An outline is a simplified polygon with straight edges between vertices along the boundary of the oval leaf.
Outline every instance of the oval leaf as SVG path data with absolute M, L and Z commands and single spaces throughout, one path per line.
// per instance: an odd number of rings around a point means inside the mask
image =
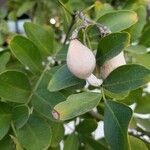
M 57 147 L 63 138 L 64 136 L 64 128 L 62 123 L 60 123 L 52 122 L 51 125 L 52 130 L 52 134 L 51 147 Z
M 112 150 L 128 150 L 129 148 L 129 144 L 127 135 L 128 125 L 132 116 L 132 110 L 130 108 L 123 104 L 113 101 L 107 100 L 107 102 L 105 102 L 104 120 L 104 129 L 105 137 L 107 141 L 110 145 Z
M 43 57 L 43 55 L 49 55 L 53 53 L 54 45 L 54 36 L 51 29 L 49 29 L 51 28 L 45 29 L 42 27 L 38 25 L 32 23 L 26 22 L 24 25 L 25 31 L 27 35 L 29 38 L 30 39 L 34 42 L 40 51 Z
M 27 106 L 23 105 L 22 106 L 18 106 L 14 108 L 13 109 L 12 114 L 13 112 L 13 119 L 14 125 L 17 127 L 15 128 L 20 128 L 24 126 L 28 120 L 29 116 L 29 108 Z
M 10 54 L 11 53 L 8 52 L 0 54 L 0 72 L 4 71 L 6 67 L 6 65 L 8 62 L 10 58 Z
M 12 117 L 11 110 L 11 109 L 8 105 L 4 103 L 0 103 L 0 140 L 6 135 L 9 129 Z
M 134 12 L 132 11 L 122 10 L 120 11 L 112 12 L 105 15 L 99 18 L 98 21 L 99 22 L 104 25 L 108 27 L 112 32 L 118 32 L 128 28 L 137 22 L 138 18 L 137 19 L 137 14 Z
M 47 149 L 50 144 L 51 138 L 51 129 L 47 122 L 43 119 L 37 116 L 33 115 L 29 118 L 29 119 L 26 125 L 20 129 L 17 130 L 17 136 L 19 141 L 25 149 L 32 150 L 38 150 Z
M 138 138 L 132 136 L 131 135 L 129 139 L 130 139 L 131 150 L 148 150 L 147 146 L 146 145 L 143 141 Z
M 83 114 L 91 110 L 95 107 L 97 106 L 101 99 L 101 94 L 97 93 L 87 92 L 82 92 L 84 93 L 74 94 L 72 95 L 67 98 L 67 100 L 58 104 L 54 107 L 54 111 L 58 112 L 59 118 L 55 118 L 61 120 L 67 120 Z
M 68 70 L 67 65 L 62 66 L 60 69 L 59 68 L 53 76 L 49 83 L 48 87 L 49 91 L 54 92 L 54 91 L 58 91 L 69 87 L 81 84 L 85 83 L 83 82 L 85 81 L 77 78 Z
M 81 134 L 89 134 L 95 131 L 98 125 L 95 119 L 87 119 L 83 120 L 83 121 L 79 123 L 80 124 L 76 126 L 76 131 Z
M 70 135 L 68 135 L 68 136 L 64 143 L 64 150 L 78 150 L 79 146 L 79 141 L 78 136 L 74 133 Z
M 19 61 L 24 65 L 28 67 L 34 72 L 35 70 L 36 72 L 41 70 L 41 66 L 42 62 L 41 58 L 40 53 L 35 45 L 28 39 L 22 36 L 16 36 L 11 40 L 10 45 L 10 47 L 12 52 Z
M 0 74 L 0 97 L 1 97 L 7 100 L 7 101 L 21 103 L 25 103 L 27 101 L 30 94 L 30 91 L 31 89 L 29 81 L 27 77 L 24 73 L 16 71 L 6 71 Z
M 106 36 L 99 41 L 97 52 L 96 56 L 98 64 L 102 65 L 104 62 L 112 58 L 118 54 L 129 45 L 130 39 L 130 37 L 128 33 L 113 33 Z
M 131 64 L 133 65 L 126 65 L 119 67 L 110 73 L 110 75 L 105 79 L 103 83 L 103 87 L 107 90 L 114 93 L 118 93 L 133 90 L 138 88 L 146 84 L 150 79 L 150 70 L 149 70 L 143 66 L 135 64 Z
M 66 100 L 66 98 L 62 93 L 58 92 L 52 92 L 48 91 L 47 87 L 48 85 L 48 83 L 52 76 L 56 71 L 58 68 L 59 67 L 55 67 L 47 71 L 40 76 L 43 76 L 39 79 L 41 79 L 38 83 L 37 89 L 35 90 L 31 100 L 32 100 L 32 104 L 35 110 L 37 111 L 45 117 L 49 119 L 54 120 L 53 115 L 52 117 L 51 111 L 52 111 L 54 106 L 59 103 L 65 100 Z

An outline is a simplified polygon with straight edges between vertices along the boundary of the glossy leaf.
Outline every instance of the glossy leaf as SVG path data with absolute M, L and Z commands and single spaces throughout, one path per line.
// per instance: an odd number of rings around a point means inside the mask
M 17 136 L 19 141 L 24 148 L 30 150 L 38 150 L 45 149 L 49 147 L 52 135 L 51 133 L 51 129 L 47 122 L 43 119 L 38 116 L 34 115 L 32 115 L 29 119 L 26 125 L 21 128 L 17 130 Z
M 121 101 L 123 103 L 128 104 L 126 105 L 130 105 L 134 103 L 135 103 L 142 98 L 142 92 L 143 92 L 141 88 L 134 90 L 129 93 L 127 97 L 126 97 L 122 100 L 118 100 Z
M 110 73 L 110 75 L 105 79 L 103 83 L 103 87 L 107 90 L 114 93 L 118 93 L 132 90 L 136 89 L 145 85 L 150 79 L 150 70 L 149 70 L 143 66 L 135 64 L 131 64 L 133 65 L 126 65 L 119 67 Z
M 60 123 L 52 122 L 51 125 L 52 132 L 51 147 L 57 147 L 63 138 L 64 136 L 64 128 L 62 123 Z
M 146 14 L 147 16 L 146 11 L 146 7 L 142 6 L 139 7 L 139 8 L 134 11 L 136 12 L 138 16 L 138 20 L 136 24 L 134 24 L 129 30 L 130 35 L 131 33 L 131 40 L 134 41 L 138 40 L 138 39 L 141 35 L 141 33 L 146 22 Z
M 129 139 L 130 139 L 131 150 L 148 150 L 147 146 L 146 145 L 143 141 L 138 138 L 132 136 L 131 135 Z
M 13 115 L 13 122 L 16 128 L 21 128 L 27 123 L 29 116 L 29 108 L 27 106 L 23 105 L 19 106 L 18 106 L 14 108 L 13 109 L 12 113 Z
M 6 135 L 8 136 L 6 136 L 1 140 L 0 141 L 0 148 L 3 150 L 16 150 L 15 147 L 15 146 L 10 136 Z
M 35 3 L 35 1 L 27 1 L 23 3 L 19 8 L 17 12 L 17 16 L 19 17 L 25 13 L 29 10 L 30 10 L 34 7 Z
M 7 101 L 21 103 L 25 103 L 27 101 L 30 94 L 30 91 L 31 89 L 29 81 L 27 77 L 24 73 L 16 71 L 13 71 L 9 70 L 11 71 L 6 71 L 1 73 L 0 76 L 0 97 L 1 97 L 7 100 Z
M 129 123 L 131 119 L 132 115 L 132 110 L 128 107 L 127 106 L 122 104 L 123 103 L 114 102 L 116 101 L 107 100 L 107 102 L 105 102 L 105 106 L 104 121 L 104 129 L 105 137 L 108 143 L 111 147 L 112 150 L 125 150 L 129 149 L 129 143 L 127 134 L 128 126 Z
M 83 121 L 79 123 L 80 124 L 76 126 L 76 131 L 81 134 L 86 134 L 91 133 L 95 131 L 97 127 L 97 123 L 96 120 L 92 119 L 87 119 L 83 120 Z
M 62 1 L 64 3 L 66 3 L 70 0 L 59 0 Z
M 141 37 L 140 38 L 140 42 L 139 43 L 147 47 L 150 47 L 150 37 L 149 39 L 150 31 L 150 26 L 146 28 L 143 32 Z
M 66 61 L 67 54 L 68 48 L 69 45 L 64 45 L 58 52 L 56 55 L 56 59 L 60 60 L 61 61 Z
M 35 45 L 28 39 L 22 36 L 16 36 L 11 40 L 10 47 L 12 52 L 19 61 L 24 65 L 30 68 L 29 69 L 34 72 L 34 71 L 37 72 L 37 71 L 39 72 L 42 68 L 41 66 L 42 62 L 41 58 L 40 53 Z
M 107 143 L 105 143 L 105 144 L 101 142 L 103 139 L 98 140 L 94 140 L 92 137 L 88 136 L 83 136 L 82 134 L 82 139 L 86 146 L 84 147 L 88 149 L 86 150 L 98 150 L 96 149 L 104 150 L 108 150 L 109 149 Z
M 150 94 L 148 94 L 144 95 L 144 96 L 139 98 L 139 100 L 138 98 L 136 102 L 137 104 L 135 110 L 135 112 L 143 114 L 149 113 L 150 109 L 150 106 L 149 99 L 150 101 L 149 97 L 150 99 Z
M 104 15 L 98 19 L 98 22 L 106 26 L 113 32 L 118 32 L 128 28 L 137 22 L 138 18 L 137 19 L 137 14 L 135 12 L 126 10 L 119 10 L 121 11 L 112 12 Z
M 102 16 L 106 14 L 114 11 L 113 7 L 109 4 L 107 3 L 102 3 L 99 1 L 95 1 L 95 9 L 94 7 L 95 11 L 95 15 L 96 17 L 94 18 L 98 19 Z
M 28 22 L 24 24 L 25 31 L 30 40 L 32 40 L 36 46 L 37 46 L 40 51 L 42 56 L 45 55 L 49 55 L 53 53 L 54 49 L 53 50 L 54 46 L 54 36 L 52 31 L 51 28 L 47 27 L 48 28 L 42 28 L 44 27 L 31 23 Z
M 147 53 L 147 50 L 145 46 L 141 45 L 136 45 L 134 46 L 130 46 L 125 49 L 125 51 L 130 52 L 134 54 L 143 54 Z M 142 55 L 137 55 L 140 56 Z
M 128 46 L 130 41 L 130 37 L 128 33 L 113 33 L 106 36 L 101 39 L 100 40 L 98 45 L 97 54 L 96 56 L 98 64 L 102 65 L 104 62 L 112 58 L 118 54 Z
M 43 71 L 42 77 L 41 77 L 39 82 L 38 83 L 37 89 L 35 90 L 33 95 L 31 99 L 32 103 L 33 106 L 36 111 L 37 111 L 45 117 L 52 120 L 53 118 L 51 111 L 52 112 L 54 106 L 59 103 L 65 100 L 66 100 L 66 98 L 62 93 L 58 92 L 52 92 L 48 91 L 47 87 L 48 85 L 48 83 L 54 73 L 57 71 L 58 67 L 55 67 L 48 71 L 44 72 Z
M 134 55 L 135 59 L 135 62 L 144 66 L 150 69 L 150 60 L 149 62 L 150 58 L 150 53 L 145 53 L 147 54 L 138 55 Z
M 67 120 L 83 114 L 91 110 L 95 107 L 97 106 L 101 99 L 101 94 L 97 93 L 87 92 L 82 92 L 84 93 L 74 94 L 69 96 L 66 101 L 60 103 L 55 106 L 54 109 L 58 114 L 59 116 L 60 117 L 55 119 L 63 120 Z
M 68 136 L 64 143 L 64 150 L 78 150 L 79 145 L 79 141 L 78 136 L 74 133 L 70 135 L 68 135 Z
M 4 71 L 6 69 L 6 65 L 8 62 L 10 58 L 10 54 L 11 53 L 8 52 L 0 54 L 0 72 Z
M 1 101 L 0 106 L 0 140 L 6 135 L 9 129 L 12 117 L 11 111 L 11 107 L 9 107 L 6 103 L 2 103 Z
M 67 65 L 63 65 L 60 69 L 59 68 L 53 76 L 49 83 L 48 87 L 49 91 L 54 92 L 54 91 L 58 91 L 69 87 L 81 84 L 85 83 L 84 82 L 83 80 L 77 78 L 68 70 Z

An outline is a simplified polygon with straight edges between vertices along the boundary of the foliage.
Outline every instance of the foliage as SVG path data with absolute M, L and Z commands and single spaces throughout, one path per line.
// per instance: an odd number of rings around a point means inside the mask
M 150 41 L 150 26 L 148 0 L 86 0 L 82 1 L 78 0 L 59 0 L 55 1 L 41 0 L 27 0 L 23 1 L 19 0 L 7 0 L 7 6 L 0 7 L 0 149 L 5 150 L 44 150 L 61 149 L 60 142 L 63 142 L 64 150 L 77 150 L 79 149 L 92 150 L 102 149 L 107 150 L 146 150 L 150 149 L 150 122 L 150 118 L 142 118 L 139 114 L 150 114 L 150 94 L 147 90 L 150 79 L 150 55 L 149 51 Z M 68 49 L 69 39 L 73 31 L 81 25 L 82 19 L 75 16 L 75 11 L 81 11 L 88 17 L 99 24 L 104 25 L 112 32 L 106 35 L 101 34 L 95 24 L 90 25 L 80 31 L 78 37 L 81 42 L 95 52 L 96 50 L 96 59 L 97 65 L 94 74 L 100 79 L 100 67 L 105 63 L 123 51 L 124 51 L 127 64 L 119 67 L 112 71 L 100 87 L 87 86 L 85 80 L 79 79 L 70 72 L 66 64 L 66 57 Z M 25 35 L 10 32 L 6 22 L 12 20 L 16 22 L 20 20 L 23 16 L 27 16 L 32 21 L 24 23 L 24 27 Z M 104 122 L 104 138 L 96 139 L 94 133 L 98 126 L 99 122 Z M 74 127 L 71 134 L 65 134 L 65 125 L 73 121 Z M 132 103 L 135 107 L 131 110 Z M 146 135 L 149 139 L 145 139 Z

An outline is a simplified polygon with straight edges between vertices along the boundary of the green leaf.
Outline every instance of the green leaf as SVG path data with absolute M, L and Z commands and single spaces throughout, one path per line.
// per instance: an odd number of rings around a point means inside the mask
M 137 22 L 138 18 L 137 19 L 137 14 L 135 12 L 126 10 L 119 10 L 121 11 L 112 12 L 104 15 L 98 19 L 98 22 L 106 26 L 113 32 L 118 32 L 128 28 Z
M 136 122 L 138 123 L 138 127 L 145 131 L 150 132 L 150 119 L 149 119 L 135 118 Z
M 150 31 L 150 26 L 148 26 L 143 32 L 141 38 L 140 36 L 140 40 L 139 44 L 146 46 L 146 47 L 150 47 L 150 37 L 149 39 Z
M 15 107 L 14 107 L 12 112 L 13 116 L 13 122 L 16 128 L 21 128 L 27 123 L 29 116 L 29 108 L 27 106 L 23 105 Z
M 143 54 L 147 53 L 147 50 L 145 46 L 141 45 L 137 45 L 133 46 L 132 45 L 130 46 L 126 48 L 125 47 L 125 51 L 135 54 Z M 140 56 L 142 55 L 137 55 Z
M 6 69 L 6 65 L 8 62 L 10 58 L 10 53 L 9 52 L 5 52 L 5 53 L 0 54 L 0 72 L 4 71 Z
M 79 145 L 79 141 L 78 136 L 74 133 L 70 135 L 68 135 L 68 136 L 64 143 L 64 150 L 78 150 Z
M 131 40 L 134 41 L 138 40 L 138 39 L 141 35 L 141 33 L 146 22 L 146 15 L 147 17 L 146 7 L 142 6 L 139 7 L 139 8 L 134 11 L 137 13 L 138 17 L 138 22 L 132 26 L 129 30 L 129 32 L 131 35 Z
M 100 1 L 96 1 L 95 4 L 95 9 L 94 7 L 95 11 L 95 18 L 98 19 L 102 16 L 106 14 L 114 11 L 113 7 L 109 4 L 107 3 L 101 3 Z
M 150 101 L 149 97 L 150 99 L 150 94 L 147 94 L 143 96 L 138 99 L 137 99 L 136 103 L 137 103 L 135 110 L 135 112 L 143 114 L 146 114 L 150 112 L 150 104 L 149 99 Z
M 35 3 L 35 1 L 26 1 L 23 3 L 22 4 L 19 8 L 17 12 L 17 17 L 19 17 L 25 13 L 29 10 L 30 10 L 34 7 Z
M 10 107 L 6 104 L 1 102 L 0 105 L 0 140 L 6 135 L 9 129 L 12 117 L 11 112 L 11 107 Z
M 103 142 L 102 140 L 104 139 L 97 140 L 99 141 L 93 139 L 92 137 L 88 136 L 83 136 L 82 134 L 82 139 L 85 144 L 86 144 L 85 148 L 89 147 L 92 149 L 85 149 L 88 150 L 99 150 L 97 149 L 104 150 L 108 150 L 108 146 L 107 143 L 103 143 L 106 141 Z
M 150 60 L 149 62 L 150 58 L 150 53 L 145 53 L 147 54 L 138 55 L 134 55 L 135 59 L 135 62 L 144 66 L 150 69 Z
M 123 103 L 114 102 L 116 101 L 107 100 L 107 102 L 105 102 L 104 122 L 104 129 L 105 137 L 108 143 L 109 144 L 110 144 L 112 150 L 128 150 L 129 148 L 128 136 L 127 135 L 128 125 L 131 119 L 132 115 L 132 110 L 128 107 L 127 106 L 122 104 Z
M 79 123 L 80 124 L 76 126 L 76 131 L 81 134 L 86 134 L 91 133 L 95 131 L 97 127 L 97 123 L 96 120 L 92 119 L 87 119 L 83 120 L 83 121 Z
M 100 40 L 98 46 L 97 53 L 96 57 L 99 64 L 101 65 L 106 61 L 112 58 L 118 54 L 129 45 L 130 39 L 130 37 L 128 33 L 114 33 L 110 34 L 101 39 Z
M 125 4 L 124 9 L 136 9 L 140 7 L 138 6 L 145 6 L 149 3 L 148 2 L 147 0 L 127 0 Z
M 58 67 L 55 67 L 53 68 L 49 70 L 48 70 L 42 74 L 39 82 L 38 83 L 37 89 L 35 90 L 31 99 L 32 103 L 33 106 L 36 111 L 37 111 L 45 117 L 49 119 L 53 120 L 53 117 L 51 112 L 52 112 L 54 106 L 59 103 L 65 100 L 66 100 L 66 98 L 62 93 L 58 92 L 52 92 L 48 91 L 47 87 L 48 85 L 48 83 L 54 73 L 57 71 Z
M 31 71 L 35 72 L 39 71 L 38 72 L 42 69 L 42 62 L 41 58 L 40 53 L 35 45 L 28 39 L 22 36 L 16 36 L 11 40 L 10 45 L 10 47 L 12 52 L 15 56 L 23 65 L 28 66 Z
M 63 138 L 64 136 L 64 128 L 62 123 L 60 123 L 52 122 L 51 124 L 52 132 L 51 147 L 57 147 Z
M 146 145 L 143 141 L 138 138 L 132 136 L 131 135 L 129 139 L 130 139 L 131 150 L 148 150 L 147 146 Z
M 12 135 L 10 135 L 10 136 L 13 141 L 15 145 L 16 150 L 23 150 L 22 146 L 21 145 L 16 137 Z
M 72 73 L 68 70 L 67 65 L 63 65 L 60 69 L 59 68 L 53 76 L 49 83 L 48 87 L 49 91 L 54 92 L 54 91 L 58 91 L 72 86 L 78 85 L 84 83 L 84 81 L 75 77 Z
M 126 98 L 128 96 L 129 92 L 130 91 L 126 91 L 121 93 L 113 93 L 105 89 L 104 88 L 105 95 L 111 98 L 113 98 L 117 100 L 121 100 Z
M 56 55 L 56 59 L 60 60 L 61 61 L 66 61 L 67 51 L 68 53 L 68 46 L 70 45 L 64 45 L 58 52 Z
M 30 94 L 30 91 L 31 89 L 29 81 L 27 77 L 24 73 L 16 71 L 9 70 L 9 71 L 2 72 L 0 75 L 0 97 L 1 97 L 7 100 L 7 101 L 21 103 L 25 103 L 27 101 Z
M 68 97 L 66 101 L 60 103 L 55 106 L 54 109 L 59 115 L 59 116 L 60 117 L 55 119 L 63 120 L 67 120 L 83 114 L 91 110 L 95 107 L 97 106 L 101 99 L 101 94 L 97 93 L 87 92 L 82 92 L 84 93 L 74 94 Z
M 31 115 L 26 125 L 21 128 L 17 130 L 17 136 L 19 141 L 24 148 L 28 150 L 38 150 L 47 149 L 49 147 L 52 135 L 51 133 L 51 129 L 47 122 L 43 119 L 36 115 Z
M 110 73 L 110 75 L 105 79 L 103 83 L 103 87 L 107 90 L 114 93 L 118 93 L 133 90 L 143 86 L 150 80 L 150 70 L 149 70 L 143 66 L 135 64 L 131 64 L 133 65 L 126 65 L 119 67 Z
M 143 93 L 142 89 L 141 88 L 134 90 L 130 92 L 129 95 L 125 98 L 123 100 L 121 100 L 121 102 L 131 106 L 130 105 L 137 102 L 136 102 L 142 98 L 142 93 Z M 119 101 L 120 101 L 120 100 Z
M 62 1 L 64 3 L 66 3 L 70 0 L 59 0 Z
M 54 46 L 54 36 L 51 28 L 47 27 L 48 28 L 44 28 L 38 25 L 32 23 L 26 22 L 24 25 L 25 31 L 27 35 L 34 43 L 39 49 L 41 53 L 42 57 L 43 55 L 45 56 L 53 54 L 54 48 L 53 50 Z
M 16 150 L 15 147 L 15 146 L 12 140 L 11 141 L 11 137 L 8 135 L 6 136 L 1 140 L 0 141 L 0 146 L 1 150 Z

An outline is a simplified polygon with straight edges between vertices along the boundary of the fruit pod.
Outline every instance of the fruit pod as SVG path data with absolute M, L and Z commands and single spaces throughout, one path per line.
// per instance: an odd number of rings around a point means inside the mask
M 126 63 L 124 55 L 124 53 L 122 52 L 120 53 L 116 56 L 109 60 L 104 63 L 100 69 L 100 72 L 102 79 L 108 78 L 106 77 L 114 70 L 120 66 L 127 64 Z
M 67 55 L 67 64 L 68 68 L 70 71 L 72 73 L 77 77 L 81 79 L 85 79 L 88 83 L 94 86 L 99 86 L 103 83 L 102 82 L 101 80 L 96 78 L 92 73 L 93 72 L 96 65 L 96 62 L 95 57 L 91 50 L 85 46 L 79 41 L 76 39 L 72 39 L 70 43 Z

